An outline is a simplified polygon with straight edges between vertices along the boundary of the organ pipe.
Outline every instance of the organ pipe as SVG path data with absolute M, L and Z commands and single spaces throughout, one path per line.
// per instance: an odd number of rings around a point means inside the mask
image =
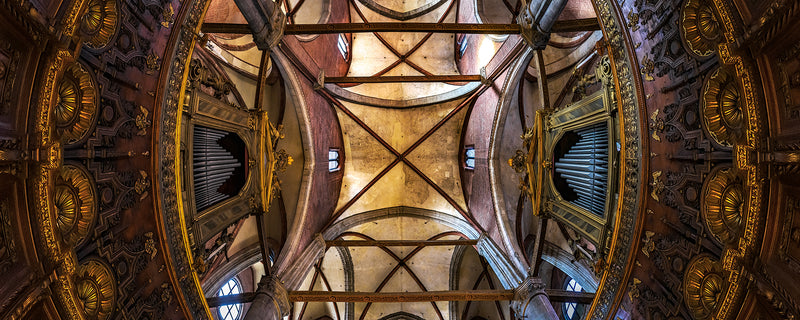
M 236 169 L 242 167 L 243 163 L 228 150 L 220 144 L 223 139 L 232 134 L 221 130 L 200 126 L 195 126 L 193 134 L 193 169 L 195 200 L 197 211 L 201 211 L 229 198 L 234 195 L 225 193 L 220 190 L 222 186 L 233 178 L 236 173 Z
M 565 180 L 569 189 L 575 193 L 578 197 L 569 201 L 599 216 L 603 216 L 606 201 L 608 164 L 608 128 L 603 124 L 598 124 L 586 128 L 574 131 L 579 138 L 562 157 L 558 158 L 554 163 L 555 173 Z

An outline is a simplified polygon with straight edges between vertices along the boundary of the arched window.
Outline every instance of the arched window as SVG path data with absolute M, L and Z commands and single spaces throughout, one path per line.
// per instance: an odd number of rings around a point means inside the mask
M 329 149 L 329 155 L 328 159 L 329 163 L 329 172 L 334 172 L 340 170 L 339 151 L 336 149 Z
M 344 60 L 348 60 L 349 50 L 349 45 L 344 35 L 345 34 L 339 34 L 339 36 L 337 42 L 337 46 Z
M 240 319 L 241 315 L 242 308 L 242 304 L 238 303 L 232 304 L 219 306 L 218 311 L 220 319 L 225 320 L 236 320 Z M 225 284 L 219 290 L 217 295 L 218 297 L 238 294 L 242 293 L 241 285 L 236 277 L 233 277 Z
M 475 150 L 473 146 L 469 146 L 465 148 L 465 168 L 468 169 L 474 169 L 475 165 Z
M 563 304 L 563 312 L 565 319 L 569 320 L 581 318 L 577 311 L 578 307 L 577 303 L 570 302 Z M 580 284 L 578 284 L 575 280 L 570 278 L 566 283 L 565 287 L 565 291 L 582 292 L 582 288 Z

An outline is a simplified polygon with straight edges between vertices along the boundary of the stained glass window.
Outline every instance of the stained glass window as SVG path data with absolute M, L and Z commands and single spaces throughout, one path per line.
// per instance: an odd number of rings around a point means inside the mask
M 236 320 L 240 319 L 241 315 L 242 308 L 242 304 L 236 303 L 238 304 L 232 304 L 219 306 L 218 310 L 220 318 L 223 320 Z M 236 277 L 232 277 L 227 283 L 222 286 L 218 292 L 217 296 L 222 296 L 233 295 L 242 293 L 241 285 L 240 284 Z
M 475 165 L 475 152 L 474 147 L 467 147 L 465 150 L 465 167 L 468 169 L 474 169 Z
M 576 315 L 577 303 L 564 303 L 564 313 L 565 319 L 570 320 L 577 318 Z M 582 292 L 582 287 L 574 279 L 570 279 L 567 283 L 565 290 L 569 291 L 578 292 Z

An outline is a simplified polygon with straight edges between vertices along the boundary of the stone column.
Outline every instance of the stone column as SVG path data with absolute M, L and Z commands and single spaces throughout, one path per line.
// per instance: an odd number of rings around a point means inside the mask
M 555 22 L 565 7 L 567 0 L 532 0 L 531 4 L 523 3 L 523 7 L 517 18 L 517 22 L 521 27 L 522 30 L 521 35 L 533 49 L 540 50 L 545 48 L 550 38 L 550 31 Z
M 276 2 L 269 0 L 235 0 L 236 4 L 247 21 L 253 35 L 254 42 L 260 50 L 269 50 L 280 42 L 284 31 L 286 20 L 285 14 L 281 11 Z
M 545 286 L 541 279 L 530 276 L 524 280 L 520 286 L 515 289 L 515 300 L 511 302 L 511 306 L 516 315 L 517 319 L 530 320 L 560 320 L 552 305 L 545 291 Z
M 259 283 L 256 295 L 249 308 L 243 320 L 279 320 L 289 315 L 291 305 L 288 299 L 288 294 L 285 288 L 277 278 L 264 276 Z

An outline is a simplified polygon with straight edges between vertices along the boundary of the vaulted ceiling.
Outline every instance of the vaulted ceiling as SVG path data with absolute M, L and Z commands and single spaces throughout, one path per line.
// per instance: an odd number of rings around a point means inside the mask
M 257 291 L 262 274 L 279 278 L 291 295 L 317 291 L 364 293 L 462 292 L 479 289 L 509 295 L 530 274 L 542 279 L 548 290 L 560 290 L 572 277 L 591 295 L 579 305 L 578 316 L 594 319 L 710 319 L 791 318 L 800 316 L 799 289 L 790 285 L 800 274 L 798 105 L 798 1 L 692 0 L 569 0 L 544 50 L 534 50 L 520 34 L 382 31 L 376 32 L 287 34 L 269 51 L 259 50 L 236 2 L 221 0 L 17 0 L 0 7 L 0 180 L 0 268 L 0 317 L 11 319 L 198 319 L 220 317 L 213 302 L 220 286 L 236 275 L 245 293 Z M 545 134 L 530 139 L 538 117 L 579 105 L 584 98 L 605 89 L 601 72 L 611 75 L 611 114 L 620 120 L 618 193 L 613 195 L 607 234 L 600 244 L 589 239 L 578 224 L 552 211 L 552 199 L 538 200 L 536 179 L 553 159 L 533 160 Z M 289 26 L 398 22 L 409 28 L 427 23 L 517 26 L 517 18 L 530 4 L 520 0 L 278 0 Z M 514 319 L 513 301 L 355 302 L 312 302 L 292 299 L 290 319 Z M 249 146 L 241 163 L 248 175 L 240 193 L 205 210 L 196 210 L 192 164 L 194 125 L 234 132 Z M 421 244 L 400 246 L 338 246 L 334 240 L 416 241 Z M 329 171 L 330 150 L 339 152 L 339 169 Z M 474 169 L 465 165 L 467 147 L 476 151 Z M 563 318 L 565 303 L 554 298 L 548 303 Z M 589 21 L 591 27 L 564 28 Z

